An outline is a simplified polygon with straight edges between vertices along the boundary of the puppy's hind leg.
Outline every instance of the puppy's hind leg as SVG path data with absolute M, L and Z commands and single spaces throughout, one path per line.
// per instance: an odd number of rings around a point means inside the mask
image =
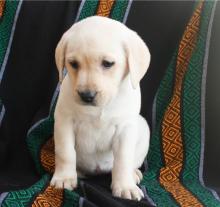
M 139 200 L 144 196 L 142 191 L 141 190 L 136 184 L 139 180 L 135 180 L 134 173 L 135 146 L 137 141 L 137 123 L 133 123 L 135 124 L 130 124 L 121 129 L 119 133 L 118 137 L 115 137 L 113 148 L 114 160 L 112 172 L 112 192 L 114 196 L 128 199 Z

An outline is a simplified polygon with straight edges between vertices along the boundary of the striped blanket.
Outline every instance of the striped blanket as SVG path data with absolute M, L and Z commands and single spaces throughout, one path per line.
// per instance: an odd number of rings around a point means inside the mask
M 109 206 L 148 206 L 171 207 L 181 206 L 184 207 L 204 206 L 211 207 L 220 207 L 220 200 L 217 193 L 213 190 L 205 186 L 203 178 L 204 149 L 205 139 L 205 105 L 207 65 L 213 20 L 216 6 L 216 1 L 197 1 L 195 5 L 194 11 L 190 20 L 187 25 L 185 30 L 155 96 L 152 110 L 153 116 L 153 123 L 151 140 L 149 152 L 146 160 L 147 168 L 143 173 L 144 176 L 140 186 L 146 196 L 142 201 L 138 202 L 125 200 L 111 197 L 110 189 L 99 185 L 99 179 L 105 179 L 109 180 L 110 176 L 89 180 L 79 180 L 79 187 L 73 191 L 58 189 L 48 186 L 54 169 L 54 152 L 53 129 L 54 119 L 53 115 L 59 90 L 59 83 L 57 86 L 51 101 L 50 110 L 48 117 L 42 119 L 29 128 L 26 139 L 27 145 L 41 179 L 29 188 L 15 191 L 3 192 L 0 196 L 0 207 L 37 207 L 44 206 L 59 207 L 82 206 L 80 207 Z M 19 13 L 22 6 L 22 1 L 0 1 L 0 85 L 2 80 L 9 54 L 14 30 Z M 109 17 L 125 23 L 131 6 L 131 1 L 125 0 L 121 1 L 111 0 L 83 0 L 80 4 L 76 18 L 76 22 L 91 15 L 97 15 Z M 3 101 L 0 101 L 0 126 L 6 110 Z M 104 188 L 108 193 L 103 196 L 101 193 Z

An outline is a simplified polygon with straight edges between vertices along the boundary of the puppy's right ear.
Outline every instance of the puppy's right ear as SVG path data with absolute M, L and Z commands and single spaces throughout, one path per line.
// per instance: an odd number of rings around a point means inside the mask
M 62 83 L 63 77 L 63 70 L 65 66 L 65 55 L 67 39 L 67 35 L 65 32 L 64 34 L 60 40 L 56 48 L 55 53 L 55 58 L 56 64 L 59 74 L 59 79 L 60 83 Z

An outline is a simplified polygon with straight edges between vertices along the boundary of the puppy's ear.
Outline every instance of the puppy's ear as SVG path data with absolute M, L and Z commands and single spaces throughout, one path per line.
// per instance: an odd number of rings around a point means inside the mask
M 135 89 L 138 85 L 141 79 L 142 79 L 146 72 L 149 66 L 150 62 L 150 53 L 145 43 L 140 37 L 137 33 L 130 30 L 128 35 L 126 39 L 125 48 L 127 59 L 128 67 L 129 69 L 132 86 Z
M 64 34 L 60 40 L 56 48 L 55 53 L 55 58 L 56 64 L 59 74 L 59 79 L 60 83 L 62 82 L 63 78 L 63 70 L 65 66 L 65 55 L 67 39 L 67 35 L 65 32 Z

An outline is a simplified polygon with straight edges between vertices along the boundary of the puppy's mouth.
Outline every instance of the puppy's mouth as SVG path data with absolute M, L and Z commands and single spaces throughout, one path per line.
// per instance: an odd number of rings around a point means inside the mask
M 81 101 L 79 101 L 80 105 L 87 106 L 91 106 L 96 107 L 97 105 L 97 103 L 93 102 L 92 103 L 88 103 Z

